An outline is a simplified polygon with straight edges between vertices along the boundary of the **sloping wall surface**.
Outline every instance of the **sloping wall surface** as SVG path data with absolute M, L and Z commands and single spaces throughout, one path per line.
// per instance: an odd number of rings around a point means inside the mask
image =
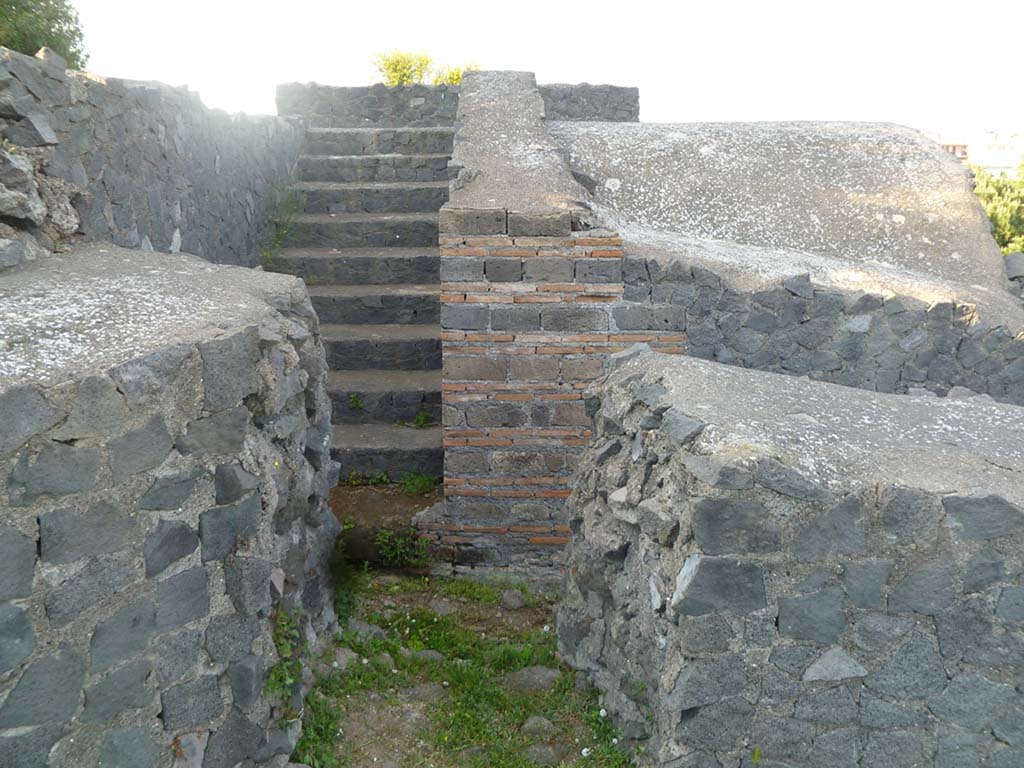
M 0 763 L 7 768 L 165 768 L 172 763 L 197 768 L 231 768 L 238 763 L 285 765 L 299 734 L 302 685 L 263 688 L 278 659 L 273 628 L 294 622 L 293 645 L 315 648 L 334 621 L 327 569 L 338 527 L 323 500 L 336 481 L 329 456 L 330 407 L 324 387 L 326 369 L 317 320 L 300 279 L 208 263 L 193 256 L 143 252 L 96 244 L 37 261 L 0 282 L 0 668 Z
M 627 737 L 645 748 L 640 764 L 676 768 L 760 765 L 800 768 L 1013 766 L 1019 764 L 1024 706 L 1018 689 L 1024 672 L 1024 596 L 1019 577 L 1024 564 L 1024 410 L 979 396 L 946 398 L 887 395 L 634 349 L 613 362 L 611 375 L 588 391 L 588 409 L 595 415 L 595 440 L 581 462 L 570 506 L 573 534 L 564 602 L 556 618 L 560 649 L 603 688 L 605 706 L 622 721 Z
M 260 248 L 267 243 L 280 197 L 293 178 L 303 131 L 281 118 L 234 115 L 207 109 L 193 92 L 160 84 L 103 78 L 66 70 L 63 61 L 51 54 L 36 58 L 0 48 L 0 133 L 11 145 L 0 160 L 0 182 L 10 191 L 8 168 L 26 161 L 37 170 L 36 181 L 25 181 L 31 190 L 13 190 L 40 197 L 43 206 L 34 212 L 6 210 L 0 194 L 0 216 L 31 233 L 48 249 L 78 232 L 130 248 L 193 253 L 211 261 L 250 266 L 258 263 Z

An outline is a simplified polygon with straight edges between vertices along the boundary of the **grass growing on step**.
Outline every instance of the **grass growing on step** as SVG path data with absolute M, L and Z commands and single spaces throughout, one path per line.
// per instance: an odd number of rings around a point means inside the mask
M 444 756 L 440 764 L 479 768 L 536 768 L 523 754 L 532 740 L 520 732 L 522 725 L 532 714 L 546 717 L 558 727 L 558 741 L 572 747 L 561 765 L 600 768 L 627 768 L 631 763 L 616 745 L 614 726 L 602 715 L 596 692 L 575 687 L 572 673 L 557 661 L 554 633 L 538 626 L 544 611 L 516 615 L 515 620 L 482 631 L 475 623 L 483 616 L 494 616 L 493 606 L 500 600 L 500 586 L 469 581 L 389 576 L 386 582 L 365 571 L 357 596 L 366 620 L 384 629 L 384 639 L 344 633 L 337 640 L 358 654 L 360 660 L 346 669 L 330 671 L 319 678 L 307 701 L 303 735 L 291 760 L 319 768 L 341 768 L 351 751 L 341 730 L 347 712 L 397 701 L 399 691 L 427 681 L 443 685 L 448 695 L 425 706 L 431 726 L 415 738 L 424 740 L 410 746 L 423 752 L 424 765 L 433 764 L 438 755 Z M 534 664 L 559 668 L 562 673 L 553 691 L 529 696 L 512 695 L 500 685 L 505 674 Z M 458 602 L 456 613 L 441 616 L 424 605 L 433 597 L 444 595 Z M 416 658 L 413 652 L 426 649 L 437 651 L 445 657 L 441 663 Z M 529 594 L 528 602 L 546 605 L 548 598 Z
M 436 488 L 441 482 L 441 478 L 438 476 L 425 474 L 414 472 L 403 473 L 402 483 L 405 493 L 410 496 L 420 496 L 428 494 Z
M 361 474 L 353 470 L 344 483 L 349 486 L 373 486 L 390 484 L 391 480 L 387 471 L 383 471 L 370 475 Z
M 291 189 L 277 189 L 274 193 L 275 202 L 271 215 L 273 227 L 270 232 L 269 239 L 260 251 L 260 260 L 264 269 L 271 270 L 286 241 L 295 217 L 305 207 L 305 200 L 303 195 Z
M 429 413 L 423 411 L 419 411 L 412 422 L 402 420 L 396 421 L 396 426 L 411 427 L 419 429 L 424 429 L 433 425 L 434 423 Z
M 362 411 L 364 408 L 364 404 L 362 400 L 358 394 L 353 393 L 349 395 L 348 402 L 349 408 L 356 411 Z

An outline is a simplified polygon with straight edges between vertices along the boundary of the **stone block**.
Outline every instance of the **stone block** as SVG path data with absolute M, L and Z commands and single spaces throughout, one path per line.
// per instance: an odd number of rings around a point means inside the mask
M 159 646 L 160 652 L 156 659 L 157 669 L 160 676 L 161 685 L 165 687 L 187 677 L 192 677 L 203 656 L 197 651 L 201 646 L 201 629 L 187 629 L 174 634 L 164 634 L 159 637 Z
M 160 715 L 166 731 L 179 732 L 191 727 L 204 725 L 216 719 L 221 713 L 224 706 L 217 677 L 213 675 L 203 675 L 195 680 L 166 688 L 161 695 L 162 710 Z
M 150 660 L 139 660 L 125 665 L 103 677 L 100 681 L 85 689 L 85 700 L 84 709 L 81 717 L 84 722 L 99 723 L 107 722 L 123 712 L 147 706 L 153 699 L 155 691 L 147 687 L 147 680 L 153 670 Z
M 163 751 L 152 739 L 148 728 L 143 726 L 135 727 L 117 728 L 112 730 L 106 735 L 100 750 L 100 764 L 106 768 L 154 768 Z
M 541 318 L 543 330 L 554 331 L 563 331 L 577 333 L 586 333 L 592 331 L 607 331 L 609 327 L 609 318 L 606 310 L 577 307 L 554 306 L 547 306 L 541 310 Z
M 215 473 L 215 495 L 217 504 L 227 504 L 236 501 L 249 492 L 259 488 L 259 478 L 244 470 L 239 463 L 218 466 Z
M 156 627 L 161 632 L 175 629 L 208 614 L 210 601 L 208 587 L 208 579 L 206 569 L 200 566 L 189 569 L 159 582 L 156 588 L 156 600 L 157 606 Z
M 444 256 L 441 260 L 440 273 L 442 282 L 476 282 L 484 280 L 484 259 L 477 257 Z
M 82 611 L 97 605 L 117 594 L 133 583 L 142 580 L 142 574 L 132 564 L 124 563 L 109 559 L 90 559 L 82 569 L 58 585 L 50 588 L 44 598 L 46 613 L 52 626 L 57 627 L 62 626 L 76 619 Z
M 523 273 L 523 279 L 528 282 L 541 283 L 565 283 L 572 282 L 574 278 L 574 268 L 572 259 L 556 257 L 532 257 L 524 260 Z
M 442 304 L 441 309 L 441 325 L 444 330 L 487 330 L 490 318 L 490 310 L 487 306 L 458 304 Z
M 257 390 L 259 381 L 256 365 L 261 357 L 256 326 L 250 326 L 228 336 L 201 343 L 197 346 L 203 362 L 204 406 L 207 411 L 216 412 L 237 406 L 247 396 Z
M 201 475 L 197 470 L 188 470 L 157 478 L 140 500 L 138 508 L 146 510 L 176 510 L 181 508 L 192 494 L 199 482 Z
M 509 365 L 507 358 L 499 358 L 482 356 L 476 357 L 460 357 L 446 356 L 444 362 L 444 380 L 497 381 L 505 381 Z
M 523 212 L 509 211 L 507 220 L 508 234 L 514 237 L 543 236 L 567 236 L 571 233 L 572 225 L 572 218 L 570 210 L 563 211 L 537 212 Z
M 112 379 L 104 375 L 87 376 L 79 384 L 73 405 L 66 421 L 53 433 L 58 440 L 71 440 L 89 437 L 113 435 L 120 431 L 128 416 L 124 399 L 118 391 Z
M 86 512 L 78 513 L 71 509 L 61 509 L 39 515 L 41 561 L 57 564 L 72 562 L 83 558 L 116 552 L 128 546 L 138 536 L 138 523 L 132 516 L 106 502 L 93 503 Z
M 198 547 L 199 539 L 193 528 L 183 521 L 167 520 L 162 519 L 146 537 L 143 550 L 146 566 L 146 576 L 151 577 L 158 575 L 175 562 L 191 554 Z
M 182 454 L 219 455 L 236 454 L 241 451 L 249 421 L 249 413 L 244 407 L 237 407 L 214 415 L 189 422 L 184 433 L 176 440 L 176 446 Z
M 174 443 L 161 416 L 154 416 L 141 428 L 128 432 L 124 436 L 110 441 L 110 461 L 114 484 L 124 483 L 131 475 L 159 466 L 167 457 Z
M 745 614 L 765 607 L 765 593 L 762 570 L 755 564 L 734 559 L 693 555 L 687 558 L 676 579 L 675 591 L 671 600 L 671 608 L 683 616 L 697 616 L 717 612 L 728 614 Z
M 777 552 L 782 543 L 782 532 L 764 507 L 757 501 L 729 498 L 707 498 L 697 501 L 694 513 L 694 537 L 702 552 L 709 555 Z
M 28 453 L 23 453 L 10 475 L 8 486 L 9 497 L 12 504 L 22 506 L 43 495 L 60 496 L 91 490 L 95 484 L 101 456 L 96 449 L 70 446 L 57 443 L 47 443 L 35 457 L 30 457 Z
M 47 400 L 39 390 L 31 386 L 24 385 L 14 387 L 0 394 L 0 423 L 5 425 L 0 435 L 0 456 L 14 451 L 35 435 L 42 433 L 59 423 L 65 415 Z
M 598 259 L 580 259 L 575 261 L 575 280 L 580 283 L 597 284 L 616 284 L 624 282 L 621 259 L 605 258 Z
M 227 672 L 233 696 L 234 705 L 243 710 L 248 710 L 257 702 L 264 683 L 264 660 L 261 656 L 248 655 L 230 663 Z
M 0 728 L 14 728 L 66 722 L 78 708 L 82 693 L 82 685 L 84 678 L 84 662 L 79 655 L 69 650 L 59 650 L 51 654 L 38 658 L 28 666 L 0 708 Z
M 90 643 L 91 671 L 96 672 L 101 671 L 144 650 L 154 635 L 156 627 L 156 613 L 155 606 L 151 600 L 144 598 L 132 603 L 118 611 L 109 618 L 98 623 L 93 631 Z
M 495 307 L 491 312 L 491 328 L 495 331 L 537 331 L 541 329 L 541 311 L 533 306 L 524 305 L 515 307 Z
M 244 614 L 256 614 L 269 608 L 271 602 L 270 589 L 271 564 L 266 559 L 236 556 L 228 559 L 224 564 L 225 586 L 229 597 L 238 612 Z
M 490 282 L 520 282 L 523 277 L 523 264 L 522 259 L 506 257 L 487 257 L 484 270 L 486 280 Z
M 779 613 L 778 620 L 779 631 L 782 636 L 825 644 L 834 644 L 845 627 L 846 618 L 842 608 L 842 592 L 837 588 L 829 588 L 809 595 L 793 597 L 779 597 L 778 602 Z
M 254 616 L 237 613 L 236 614 L 222 615 L 212 617 L 205 632 L 205 647 L 207 652 L 215 662 L 226 663 L 251 654 L 253 642 L 260 632 L 259 620 Z
M 455 208 L 446 205 L 439 211 L 439 229 L 442 234 L 455 235 L 502 235 L 507 233 L 507 214 L 504 208 L 481 209 Z
M 28 597 L 32 591 L 36 554 L 36 541 L 11 526 L 0 526 L 0 600 L 8 600 Z
M 27 613 L 22 608 L 10 603 L 0 603 L 0 676 L 5 674 L 16 667 L 30 655 L 36 646 L 36 639 L 32 624 Z
M 964 538 L 970 540 L 986 540 L 1015 535 L 1024 531 L 1024 510 L 1012 504 L 1000 496 L 991 494 L 983 496 L 971 496 L 951 495 L 942 497 L 942 504 L 946 511 L 955 530 Z
M 200 514 L 199 535 L 202 542 L 202 562 L 223 559 L 232 553 L 240 546 L 256 535 L 262 511 L 259 495 L 251 495 L 236 503 L 212 508 Z

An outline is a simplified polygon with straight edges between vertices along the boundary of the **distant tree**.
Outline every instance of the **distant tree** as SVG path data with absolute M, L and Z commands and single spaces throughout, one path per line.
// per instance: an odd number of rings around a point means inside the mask
M 48 47 L 64 58 L 72 69 L 83 69 L 88 59 L 83 47 L 83 36 L 78 15 L 69 0 L 0 0 L 0 45 L 28 55 L 34 55 L 40 48 Z
M 437 65 L 428 54 L 420 52 L 393 51 L 385 54 L 379 54 L 375 59 L 375 65 L 385 85 L 391 86 L 419 84 L 429 81 L 434 85 L 459 85 L 465 72 L 478 70 L 477 66 L 471 65 L 450 68 Z
M 993 236 L 1005 254 L 1024 250 L 1024 162 L 1016 179 L 1012 179 L 1003 174 L 997 177 L 978 167 L 973 167 L 976 182 L 975 191 L 993 225 Z

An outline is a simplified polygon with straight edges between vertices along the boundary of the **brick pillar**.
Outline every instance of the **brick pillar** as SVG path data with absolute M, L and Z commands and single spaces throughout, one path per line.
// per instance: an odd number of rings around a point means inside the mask
M 610 231 L 571 232 L 568 212 L 554 216 L 518 216 L 514 214 L 443 210 L 441 239 L 442 287 L 443 405 L 446 509 L 444 516 L 422 526 L 452 550 L 456 563 L 488 568 L 519 568 L 538 575 L 556 571 L 569 535 L 563 511 L 577 457 L 591 436 L 590 416 L 585 412 L 583 389 L 601 375 L 607 355 L 631 342 L 611 333 L 610 306 L 622 298 L 622 240 Z M 499 234 L 456 234 L 452 229 L 484 229 L 501 229 Z

